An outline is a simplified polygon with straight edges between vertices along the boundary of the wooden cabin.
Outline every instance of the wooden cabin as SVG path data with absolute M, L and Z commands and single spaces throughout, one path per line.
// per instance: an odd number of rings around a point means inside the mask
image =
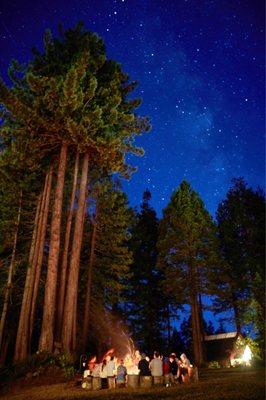
M 227 332 L 229 333 L 224 333 L 205 336 L 204 340 L 206 356 L 207 362 L 216 361 L 223 367 L 230 367 L 234 365 L 234 360 L 239 359 L 240 353 L 242 353 L 244 344 L 242 335 L 236 332 Z

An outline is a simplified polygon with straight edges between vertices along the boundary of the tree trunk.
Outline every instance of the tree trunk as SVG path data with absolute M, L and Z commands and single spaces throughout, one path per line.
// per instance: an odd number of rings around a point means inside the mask
M 171 334 L 171 327 L 170 310 L 170 306 L 168 303 L 167 308 L 167 333 L 168 347 L 168 351 L 170 351 Z
M 72 334 L 72 343 L 71 347 L 73 354 L 76 350 L 76 342 L 77 324 L 77 296 L 75 299 L 75 304 L 73 304 L 73 317 Z
M 197 366 L 201 365 L 203 361 L 203 357 L 202 344 L 200 328 L 199 311 L 197 298 L 197 294 L 192 294 L 190 299 L 191 311 L 192 331 L 193 343 L 194 355 L 195 363 Z
M 67 144 L 63 143 L 61 147 L 58 169 L 57 180 L 51 225 L 51 232 L 49 253 L 47 271 L 44 300 L 42 326 L 39 344 L 39 351 L 45 351 L 52 352 L 54 343 L 54 326 L 56 302 L 57 275 L 58 271 L 58 263 L 60 248 L 61 218 L 65 175 L 67 160 Z
M 89 158 L 88 153 L 84 155 L 82 170 L 77 211 L 76 212 L 74 232 L 71 253 L 71 257 L 69 269 L 69 273 L 65 298 L 64 314 L 62 328 L 62 346 L 64 350 L 71 352 L 73 351 L 73 344 L 76 340 L 72 338 L 76 328 L 74 326 L 76 316 L 77 296 L 78 284 L 80 255 L 83 232 L 84 210 L 86 199 L 86 191 L 88 171 L 88 166 Z
M 202 364 L 203 360 L 202 340 L 201 333 L 200 319 L 199 315 L 198 292 L 199 283 L 198 281 L 197 268 L 194 264 L 192 258 L 191 259 L 188 272 L 189 274 L 190 286 L 191 284 L 190 293 L 191 319 L 192 325 L 193 351 L 194 349 L 194 360 L 196 365 L 199 366 Z
M 192 338 L 193 342 L 194 361 L 197 366 L 199 365 L 199 357 L 198 342 L 197 329 L 195 317 L 195 305 L 193 296 L 194 295 L 190 296 L 191 318 Z
M 97 205 L 96 207 L 96 211 L 94 220 L 93 225 L 92 235 L 91 239 L 90 254 L 87 279 L 86 293 L 84 309 L 83 325 L 82 336 L 82 351 L 85 352 L 87 347 L 88 339 L 89 326 L 90 314 L 91 292 L 92 286 L 92 279 L 93 269 L 95 257 L 95 250 L 97 230 Z
M 204 321 L 203 310 L 202 297 L 200 293 L 198 295 L 198 299 L 199 317 L 200 329 L 202 348 L 203 361 L 206 361 L 206 350 L 204 338 L 205 336 Z
M 44 210 L 41 222 L 40 231 L 40 235 L 39 246 L 36 252 L 37 254 L 33 290 L 31 302 L 31 309 L 29 323 L 29 348 L 30 348 L 33 329 L 34 321 L 36 306 L 38 292 L 42 265 L 43 260 L 45 240 L 46 234 L 47 225 L 49 210 L 50 197 L 51 193 L 52 181 L 52 166 L 49 172 L 47 190 L 45 197 L 44 204 Z
M 18 213 L 17 218 L 15 225 L 15 230 L 14 235 L 13 246 L 10 264 L 9 267 L 7 283 L 5 293 L 3 306 L 0 323 L 0 350 L 2 350 L 2 346 L 3 342 L 4 332 L 6 321 L 8 311 L 10 295 L 11 295 L 12 281 L 15 265 L 15 259 L 17 244 L 19 226 L 21 217 L 22 201 L 22 190 L 20 190 L 19 203 Z
M 66 225 L 64 244 L 60 274 L 59 280 L 58 291 L 58 303 L 56 323 L 56 338 L 59 342 L 61 335 L 62 324 L 63 314 L 63 310 L 65 297 L 65 293 L 67 272 L 67 268 L 69 249 L 70 238 L 72 222 L 74 210 L 74 206 L 77 186 L 78 171 L 79 161 L 79 154 L 77 151 L 75 161 L 73 177 L 72 189 L 70 203 L 69 208 Z
M 44 215 L 46 204 L 48 202 L 47 208 L 49 205 L 49 199 L 46 193 L 50 191 L 52 176 L 52 168 L 51 166 L 46 175 L 44 189 L 38 201 L 33 231 L 31 247 L 29 257 L 29 265 L 27 271 L 22 303 L 17 334 L 14 356 L 14 362 L 18 362 L 23 360 L 28 356 L 29 346 L 29 322 L 34 284 L 36 265 L 39 252 L 44 250 L 40 246 L 42 223 Z

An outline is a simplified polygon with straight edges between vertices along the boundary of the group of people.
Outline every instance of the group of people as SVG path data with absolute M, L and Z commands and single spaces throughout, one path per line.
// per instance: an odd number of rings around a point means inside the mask
M 138 365 L 139 371 L 139 376 L 145 376 L 150 375 L 154 377 L 160 377 L 164 376 L 164 382 L 167 387 L 179 383 L 184 383 L 188 382 L 190 373 L 192 366 L 189 360 L 185 354 L 181 354 L 180 359 L 177 357 L 176 353 L 171 353 L 169 357 L 162 357 L 159 353 L 155 351 L 153 358 L 150 362 L 147 356 L 143 353 Z
M 111 389 L 116 387 L 121 387 L 125 386 L 127 373 L 127 369 L 124 364 L 124 359 L 117 360 L 113 355 L 107 355 L 100 364 L 96 362 L 96 357 L 93 357 L 87 364 L 87 366 L 83 373 L 83 378 L 85 379 L 89 376 L 95 377 L 97 378 L 101 378 L 101 388 L 109 388 Z
M 131 363 L 128 362 L 128 357 L 118 359 L 112 354 L 105 357 L 101 363 L 96 363 L 96 357 L 93 357 L 87 364 L 82 376 L 85 380 L 89 376 L 101 378 L 101 387 L 105 388 L 126 387 L 127 375 L 140 375 L 140 383 L 144 377 L 151 376 L 154 381 L 158 380 L 164 383 L 166 387 L 181 383 L 185 383 L 189 381 L 190 372 L 192 367 L 189 360 L 183 352 L 179 359 L 175 353 L 171 353 L 169 357 L 162 356 L 156 351 L 154 352 L 152 360 L 145 354 L 141 354 L 136 350 L 134 357 L 130 357 Z

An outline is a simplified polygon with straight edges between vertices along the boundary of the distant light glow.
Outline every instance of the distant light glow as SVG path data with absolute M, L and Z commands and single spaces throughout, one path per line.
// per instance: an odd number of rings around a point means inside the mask
M 249 365 L 252 357 L 252 353 L 250 348 L 247 344 L 246 346 L 242 357 L 243 362 L 247 364 L 245 365 Z

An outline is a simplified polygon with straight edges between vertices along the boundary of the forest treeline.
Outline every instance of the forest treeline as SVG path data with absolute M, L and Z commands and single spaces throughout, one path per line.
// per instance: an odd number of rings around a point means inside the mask
M 202 295 L 213 296 L 213 312 L 233 310 L 236 329 L 240 332 L 244 324 L 251 323 L 256 327 L 258 344 L 263 350 L 265 309 L 264 298 L 264 217 L 265 198 L 261 190 L 253 190 L 240 178 L 233 181 L 225 199 L 219 204 L 215 221 L 209 214 L 199 196 L 187 182 L 183 181 L 173 194 L 159 221 L 150 203 L 151 193 L 145 190 L 139 212 L 130 207 L 120 181 L 121 177 L 128 179 L 135 169 L 125 161 L 128 154 L 142 155 L 144 150 L 133 145 L 135 137 L 150 130 L 149 119 L 135 113 L 141 101 L 131 97 L 137 82 L 131 82 L 118 63 L 107 59 L 104 44 L 96 34 L 84 30 L 80 23 L 75 28 L 60 32 L 59 37 L 53 37 L 48 30 L 45 36 L 43 53 L 34 48 L 32 58 L 26 66 L 13 61 L 9 69 L 11 88 L 1 81 L 0 86 L 1 119 L 0 138 L 0 273 L 1 307 L 0 335 L 1 363 L 21 363 L 35 352 L 66 352 L 74 355 L 82 352 L 101 353 L 109 347 L 122 346 L 123 336 L 130 335 L 146 353 L 158 349 L 169 350 L 178 336 L 172 321 L 179 318 L 185 305 L 189 303 L 191 314 L 189 321 L 184 321 L 182 330 L 187 331 L 185 339 L 191 336 L 193 358 L 198 366 L 204 361 L 203 338 L 209 327 L 203 319 Z

